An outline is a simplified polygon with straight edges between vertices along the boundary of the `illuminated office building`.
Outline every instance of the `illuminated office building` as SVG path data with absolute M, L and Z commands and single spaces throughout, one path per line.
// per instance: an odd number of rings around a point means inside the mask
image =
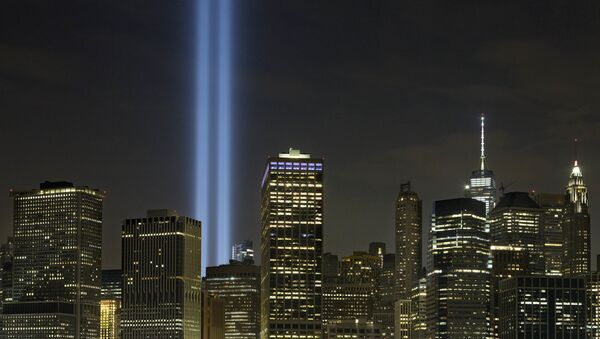
M 394 317 L 394 303 L 396 300 L 396 281 L 395 274 L 396 270 L 394 253 L 386 253 L 383 258 L 383 265 L 378 276 L 378 285 L 376 289 L 376 295 L 373 313 L 373 319 L 375 323 L 379 324 L 382 332 L 382 337 L 389 338 L 394 336 L 394 326 L 395 322 Z
M 511 192 L 505 194 L 501 199 L 495 209 L 491 212 L 490 217 L 493 264 L 493 275 L 499 279 L 507 278 L 516 275 L 523 275 L 536 274 L 541 275 L 545 274 L 544 255 L 544 231 L 542 223 L 544 211 L 526 192 Z
M 467 198 L 435 201 L 431 224 L 428 265 L 427 314 L 428 336 L 436 338 L 484 338 L 488 333 L 489 313 L 490 275 L 488 267 L 489 250 L 490 246 L 489 235 L 486 231 L 485 203 Z
M 224 337 L 227 339 L 258 339 L 260 332 L 260 267 L 249 264 L 244 264 L 232 260 L 230 264 L 213 267 L 207 267 L 204 292 L 216 296 L 224 303 Z
M 542 222 L 544 211 L 526 192 L 511 192 L 504 195 L 490 214 L 489 221 L 491 226 L 492 276 L 492 293 L 491 297 L 492 327 L 494 333 L 498 333 L 498 309 L 499 305 L 498 294 L 498 285 L 500 280 L 519 275 L 545 275 L 544 252 L 544 236 Z
M 485 152 L 485 139 L 484 135 L 485 131 L 485 117 L 482 113 L 481 118 L 481 132 L 480 155 L 480 164 L 479 169 L 472 171 L 472 173 L 468 183 L 465 188 L 466 197 L 475 199 L 485 203 L 486 209 L 486 217 L 492 211 L 496 203 L 496 186 L 494 172 L 487 167 Z
M 585 321 L 586 311 L 586 290 L 583 278 L 572 278 L 556 276 L 518 276 L 500 281 L 499 288 L 499 339 L 526 338 L 587 338 Z
M 412 322 L 413 338 L 426 338 L 427 328 L 427 283 L 426 272 L 422 271 L 422 276 L 419 280 L 418 286 L 413 290 L 413 305 L 417 304 L 416 305 L 416 312 L 413 312 Z
M 586 326 L 587 338 L 591 338 L 596 339 L 600 338 L 600 271 L 596 269 L 596 272 L 583 275 L 585 282 L 587 300 L 586 305 Z M 600 261 L 597 261 L 597 265 L 600 265 Z M 600 257 L 596 259 L 600 259 Z
M 565 194 L 533 193 L 531 198 L 543 209 L 542 226 L 544 239 L 543 248 L 543 254 L 545 262 L 545 275 L 562 275 L 563 239 L 563 233 L 562 226 L 564 217 L 565 199 Z
M 325 278 L 323 290 L 323 323 L 326 324 L 334 320 L 361 319 L 373 320 L 373 311 L 376 298 L 377 276 L 379 272 L 380 258 L 376 255 L 371 255 L 365 252 L 356 252 L 352 255 L 343 257 L 340 266 L 340 272 L 337 279 Z
M 262 182 L 261 281 L 261 335 L 262 339 L 273 338 L 322 338 L 322 316 L 321 312 L 322 294 L 323 198 L 323 160 L 314 158 L 295 149 L 291 149 L 286 153 L 268 159 Z
M 584 182 L 582 173 L 577 161 L 575 161 L 566 190 L 567 199 L 564 212 L 563 227 L 563 275 L 573 275 L 589 273 L 591 265 L 590 253 L 591 249 L 590 226 L 590 217 L 588 211 L 587 188 Z
M 100 309 L 100 339 L 120 339 L 121 304 L 122 306 L 122 271 L 118 269 L 102 270 L 102 283 Z
M 380 339 L 387 338 L 382 333 L 379 325 L 372 321 L 364 319 L 349 319 L 345 320 L 336 320 L 328 323 L 325 328 L 325 338 L 330 339 Z
M 232 247 L 232 251 L 231 260 L 234 260 L 238 262 L 250 263 L 254 263 L 254 253 L 253 242 L 247 239 L 246 241 L 234 244 Z
M 410 299 L 412 289 L 417 285 L 422 266 L 422 202 L 416 193 L 411 190 L 410 182 L 402 185 L 396 201 L 395 222 L 396 276 L 397 299 Z
M 126 339 L 159 338 L 176 338 L 183 339 L 200 337 L 201 295 L 201 223 L 191 218 L 182 216 L 171 210 L 149 210 L 145 218 L 128 219 L 123 222 L 122 233 L 123 304 L 121 325 L 122 337 Z
M 43 182 L 38 189 L 23 191 L 11 191 L 10 195 L 14 203 L 14 219 L 13 301 L 4 304 L 4 338 L 26 339 L 31 338 L 98 338 L 100 325 L 101 252 L 102 238 L 102 209 L 104 193 L 87 187 L 78 187 L 66 182 Z

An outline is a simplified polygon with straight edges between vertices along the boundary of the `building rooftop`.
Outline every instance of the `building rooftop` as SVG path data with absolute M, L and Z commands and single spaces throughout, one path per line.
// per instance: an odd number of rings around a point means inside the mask
M 541 207 L 530 197 L 528 192 L 510 192 L 502 196 L 495 209 L 508 208 L 513 208 L 511 207 L 520 208 L 532 208 L 536 209 Z

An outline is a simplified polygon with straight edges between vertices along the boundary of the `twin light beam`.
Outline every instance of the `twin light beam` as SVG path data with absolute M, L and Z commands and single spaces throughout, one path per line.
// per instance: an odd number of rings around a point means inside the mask
M 232 137 L 232 61 L 232 0 L 197 0 L 197 29 L 196 54 L 197 58 L 196 77 L 197 86 L 196 101 L 196 148 L 195 161 L 196 165 L 195 204 L 196 208 L 195 217 L 202 221 L 203 240 L 202 245 L 202 270 L 209 266 L 227 263 L 231 239 L 231 177 L 232 157 L 231 151 Z

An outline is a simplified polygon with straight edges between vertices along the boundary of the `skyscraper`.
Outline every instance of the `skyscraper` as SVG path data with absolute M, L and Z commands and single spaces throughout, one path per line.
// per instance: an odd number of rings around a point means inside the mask
M 500 315 L 499 339 L 525 338 L 589 338 L 586 334 L 586 290 L 583 277 L 571 278 L 556 276 L 518 276 L 500 281 L 499 291 Z
M 504 195 L 490 215 L 491 235 L 493 262 L 493 275 L 499 279 L 507 278 L 516 275 L 541 275 L 545 274 L 544 255 L 544 236 L 542 222 L 544 211 L 536 202 L 532 200 L 527 192 L 511 192 Z
M 488 335 L 489 313 L 490 273 L 488 267 L 489 250 L 490 246 L 489 235 L 486 231 L 485 203 L 472 199 L 461 198 L 456 199 L 436 201 L 434 205 L 431 225 L 429 249 L 427 303 L 427 324 L 429 337 L 440 338 L 484 338 Z
M 247 240 L 242 242 L 236 243 L 232 246 L 232 251 L 231 260 L 234 260 L 240 262 L 254 263 L 254 254 L 253 241 Z
M 262 339 L 273 338 L 322 338 L 321 304 L 322 300 L 323 195 L 323 160 L 314 158 L 295 149 L 290 149 L 288 153 L 283 153 L 268 159 L 262 183 L 261 279 L 261 335 Z
M 14 248 L 13 277 L 13 301 L 4 305 L 4 338 L 36 338 L 45 337 L 68 338 L 99 338 L 101 272 L 102 210 L 104 193 L 87 187 L 77 187 L 67 182 L 43 182 L 38 189 L 23 191 L 10 191 L 14 204 Z
M 543 250 L 545 261 L 545 275 L 562 275 L 563 239 L 563 226 L 565 202 L 565 194 L 533 193 L 532 196 L 535 202 L 543 209 L 542 226 L 544 238 L 544 246 Z
M 564 213 L 563 226 L 563 274 L 568 275 L 572 275 L 589 273 L 591 265 L 590 254 L 591 249 L 590 226 L 590 217 L 588 211 L 587 192 L 587 188 L 584 182 L 582 173 L 577 161 L 575 161 L 566 190 L 567 199 Z
M 402 184 L 396 202 L 395 224 L 396 272 L 397 298 L 402 299 L 410 299 L 412 289 L 417 285 L 422 266 L 422 202 L 417 194 L 411 190 L 410 182 Z
M 480 155 L 480 164 L 479 169 L 473 171 L 469 180 L 469 184 L 465 188 L 465 193 L 467 198 L 472 198 L 484 202 L 486 206 L 486 217 L 496 205 L 496 186 L 494 172 L 487 167 L 485 152 L 485 118 L 484 114 L 481 114 L 481 132 Z
M 544 236 L 542 222 L 544 211 L 526 192 L 511 192 L 505 194 L 489 215 L 489 222 L 491 226 L 492 276 L 492 291 L 491 298 L 492 328 L 494 332 L 498 333 L 499 311 L 498 288 L 500 280 L 519 275 L 543 275 L 545 271 L 544 256 Z
M 377 279 L 377 283 L 375 303 L 373 313 L 373 318 L 375 323 L 379 324 L 382 332 L 382 337 L 386 338 L 390 338 L 394 336 L 394 327 L 395 323 L 394 316 L 394 304 L 397 298 L 396 279 L 395 275 L 396 271 L 395 260 L 395 253 L 386 253 L 383 258 L 383 265 L 381 270 Z
M 201 222 L 191 218 L 182 216 L 171 210 L 149 210 L 146 218 L 129 219 L 125 220 L 122 229 L 122 259 L 123 279 L 122 338 L 127 339 L 158 338 L 170 338 L 187 339 L 200 337 L 201 293 Z
M 102 283 L 100 309 L 100 339 L 120 339 L 120 334 L 121 308 L 122 302 L 122 271 L 118 269 L 102 270 Z
M 260 267 L 249 264 L 243 264 L 232 260 L 230 264 L 213 267 L 207 267 L 205 282 L 205 292 L 209 294 L 217 296 L 223 301 L 224 307 L 224 337 L 227 339 L 258 339 L 260 332 Z

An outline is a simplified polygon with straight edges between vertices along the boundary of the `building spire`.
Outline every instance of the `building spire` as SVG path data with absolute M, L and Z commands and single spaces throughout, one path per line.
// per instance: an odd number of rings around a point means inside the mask
M 484 135 L 485 127 L 485 117 L 484 113 L 481 113 L 481 150 L 480 163 L 480 167 L 481 171 L 484 171 L 486 167 L 485 158 L 485 139 Z

